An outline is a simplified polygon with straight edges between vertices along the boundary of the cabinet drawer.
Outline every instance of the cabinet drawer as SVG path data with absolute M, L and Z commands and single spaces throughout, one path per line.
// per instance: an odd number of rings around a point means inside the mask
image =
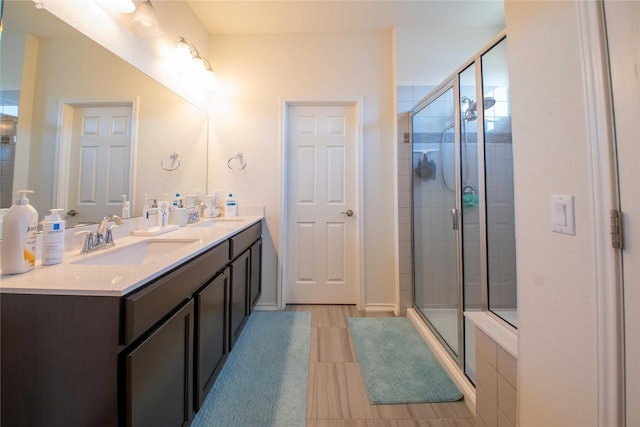
M 231 247 L 230 248 L 230 258 L 234 259 L 242 253 L 247 249 L 257 240 L 261 237 L 262 231 L 262 222 L 258 222 L 245 230 L 241 232 L 230 238 Z
M 191 297 L 196 290 L 225 267 L 229 260 L 229 243 L 225 241 L 163 277 L 158 279 L 144 288 L 129 295 L 124 298 L 125 321 L 124 344 L 127 345 L 160 320 L 181 302 Z

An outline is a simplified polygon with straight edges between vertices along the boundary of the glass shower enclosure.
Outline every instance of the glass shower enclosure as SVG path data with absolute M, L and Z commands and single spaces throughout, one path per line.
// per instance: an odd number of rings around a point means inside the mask
M 412 220 L 414 307 L 470 379 L 475 381 L 475 361 L 474 328 L 464 320 L 464 311 L 477 310 L 492 311 L 513 326 L 517 325 L 515 265 L 515 239 L 508 72 L 506 66 L 506 38 L 503 34 L 424 98 L 411 110 L 412 178 Z

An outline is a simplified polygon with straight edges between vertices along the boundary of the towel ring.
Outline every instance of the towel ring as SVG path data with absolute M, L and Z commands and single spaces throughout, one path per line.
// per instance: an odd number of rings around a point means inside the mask
M 169 168 L 165 166 L 163 161 L 160 162 L 162 168 L 167 171 L 174 171 L 180 167 L 181 163 L 178 159 L 179 154 L 177 152 L 173 152 L 170 157 L 169 157 L 172 162 L 173 163 L 177 162 L 176 166 L 172 168 Z
M 243 153 L 239 152 L 235 156 L 228 159 L 227 165 L 229 169 L 236 171 L 240 171 L 246 168 L 247 164 L 243 157 Z M 234 160 L 238 160 L 239 167 L 235 167 L 230 163 Z

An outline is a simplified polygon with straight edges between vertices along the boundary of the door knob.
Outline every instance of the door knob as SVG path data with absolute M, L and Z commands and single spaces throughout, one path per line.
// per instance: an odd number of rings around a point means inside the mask
M 341 212 L 339 213 L 344 214 L 348 216 L 348 217 L 352 217 L 354 214 L 354 212 L 350 209 L 345 212 Z

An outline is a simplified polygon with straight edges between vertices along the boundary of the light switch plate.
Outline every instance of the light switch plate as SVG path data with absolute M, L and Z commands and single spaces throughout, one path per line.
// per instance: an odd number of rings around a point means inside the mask
M 574 195 L 552 195 L 551 198 L 550 214 L 551 218 L 551 228 L 553 232 L 571 235 L 575 235 Z

